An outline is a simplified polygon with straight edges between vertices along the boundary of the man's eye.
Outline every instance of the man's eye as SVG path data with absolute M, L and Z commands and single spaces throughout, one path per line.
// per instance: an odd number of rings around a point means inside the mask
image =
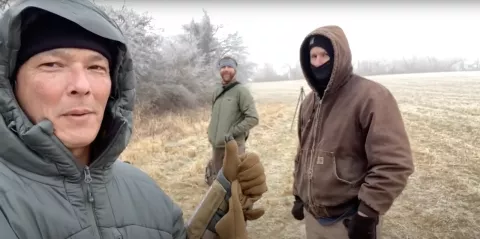
M 93 65 L 89 67 L 89 69 L 99 71 L 103 71 L 107 72 L 107 68 L 103 66 L 99 65 Z
M 103 67 L 98 65 L 94 65 L 89 67 L 91 69 L 98 70 L 102 70 L 106 68 Z
M 43 67 L 61 67 L 61 64 L 60 64 L 56 62 L 46 62 L 48 63 L 44 63 L 39 66 Z

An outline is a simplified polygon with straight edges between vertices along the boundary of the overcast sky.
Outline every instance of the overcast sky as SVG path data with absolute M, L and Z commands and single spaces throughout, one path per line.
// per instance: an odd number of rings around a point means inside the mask
M 200 1 L 196 3 L 181 0 L 178 4 L 171 1 L 159 1 L 125 0 L 126 6 L 142 12 L 147 12 L 154 17 L 156 26 L 164 29 L 166 34 L 181 34 L 181 25 L 189 22 L 193 18 L 199 21 L 203 15 L 202 8 L 206 9 L 214 24 L 223 24 L 228 32 L 239 31 L 249 49 L 251 60 L 259 64 L 270 62 L 278 69 L 287 64 L 294 65 L 298 60 L 299 45 L 307 33 L 320 26 L 330 24 L 338 25 L 344 29 L 349 40 L 354 60 L 363 59 L 394 58 L 410 57 L 414 55 L 443 57 L 458 56 L 475 59 L 480 56 L 480 4 L 471 3 L 447 5 L 443 3 L 424 5 L 407 3 L 394 5 L 365 4 L 341 2 L 335 4 L 301 3 L 289 3 L 266 1 L 272 3 L 253 3 L 249 1 L 234 4 L 218 1 Z M 124 0 L 94 0 L 98 3 L 107 3 L 122 7 Z

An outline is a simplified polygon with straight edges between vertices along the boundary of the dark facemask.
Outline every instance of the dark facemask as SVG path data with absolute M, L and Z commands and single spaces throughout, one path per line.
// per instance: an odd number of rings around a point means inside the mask
M 320 86 L 326 87 L 327 86 L 330 79 L 331 74 L 333 69 L 333 62 L 331 61 L 329 61 L 324 64 L 318 67 L 311 65 L 311 67 L 313 74 L 315 77 L 315 83 L 319 85 Z
M 325 91 L 330 80 L 331 75 L 333 68 L 333 64 L 332 60 L 329 60 L 329 61 L 318 67 L 311 65 L 311 68 L 314 78 L 311 83 L 313 87 L 314 87 L 316 91 L 318 96 L 323 99 L 324 91 Z
M 333 70 L 334 62 L 333 46 L 330 40 L 323 36 L 316 36 L 311 39 L 310 45 L 310 49 L 314 47 L 320 47 L 324 49 L 330 55 L 330 60 L 318 67 L 310 65 L 311 71 L 312 69 L 313 78 L 311 82 L 312 85 L 315 89 L 318 95 L 322 98 L 325 90 L 330 80 L 331 75 Z

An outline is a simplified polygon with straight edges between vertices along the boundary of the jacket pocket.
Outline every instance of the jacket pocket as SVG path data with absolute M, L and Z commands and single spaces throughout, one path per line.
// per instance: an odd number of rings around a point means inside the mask
M 348 172 L 349 168 L 339 168 L 337 164 L 337 160 L 335 152 L 328 151 L 319 149 L 315 149 L 315 151 L 312 155 L 310 162 L 308 171 L 310 171 L 309 190 L 310 199 L 314 206 L 335 206 L 343 202 L 356 193 L 352 190 L 354 182 L 348 181 L 350 180 L 341 177 Z
M 334 165 L 333 169 L 334 174 L 338 181 L 340 181 L 355 187 L 361 182 L 366 174 L 366 170 L 364 169 L 361 161 L 355 158 L 349 157 L 341 157 L 343 158 L 334 157 Z

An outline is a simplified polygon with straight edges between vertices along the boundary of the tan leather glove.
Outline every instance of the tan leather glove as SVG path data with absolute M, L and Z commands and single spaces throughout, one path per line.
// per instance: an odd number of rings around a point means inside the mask
M 225 149 L 225 156 L 223 164 L 223 169 L 225 177 L 231 182 L 231 196 L 229 200 L 229 209 L 225 216 L 219 220 L 215 227 L 218 236 L 222 239 L 247 239 L 246 220 L 255 220 L 264 215 L 264 208 L 253 209 L 254 203 L 259 200 L 268 189 L 266 182 L 266 176 L 258 155 L 254 153 L 248 153 L 238 156 L 238 147 L 235 140 L 229 136 Z

